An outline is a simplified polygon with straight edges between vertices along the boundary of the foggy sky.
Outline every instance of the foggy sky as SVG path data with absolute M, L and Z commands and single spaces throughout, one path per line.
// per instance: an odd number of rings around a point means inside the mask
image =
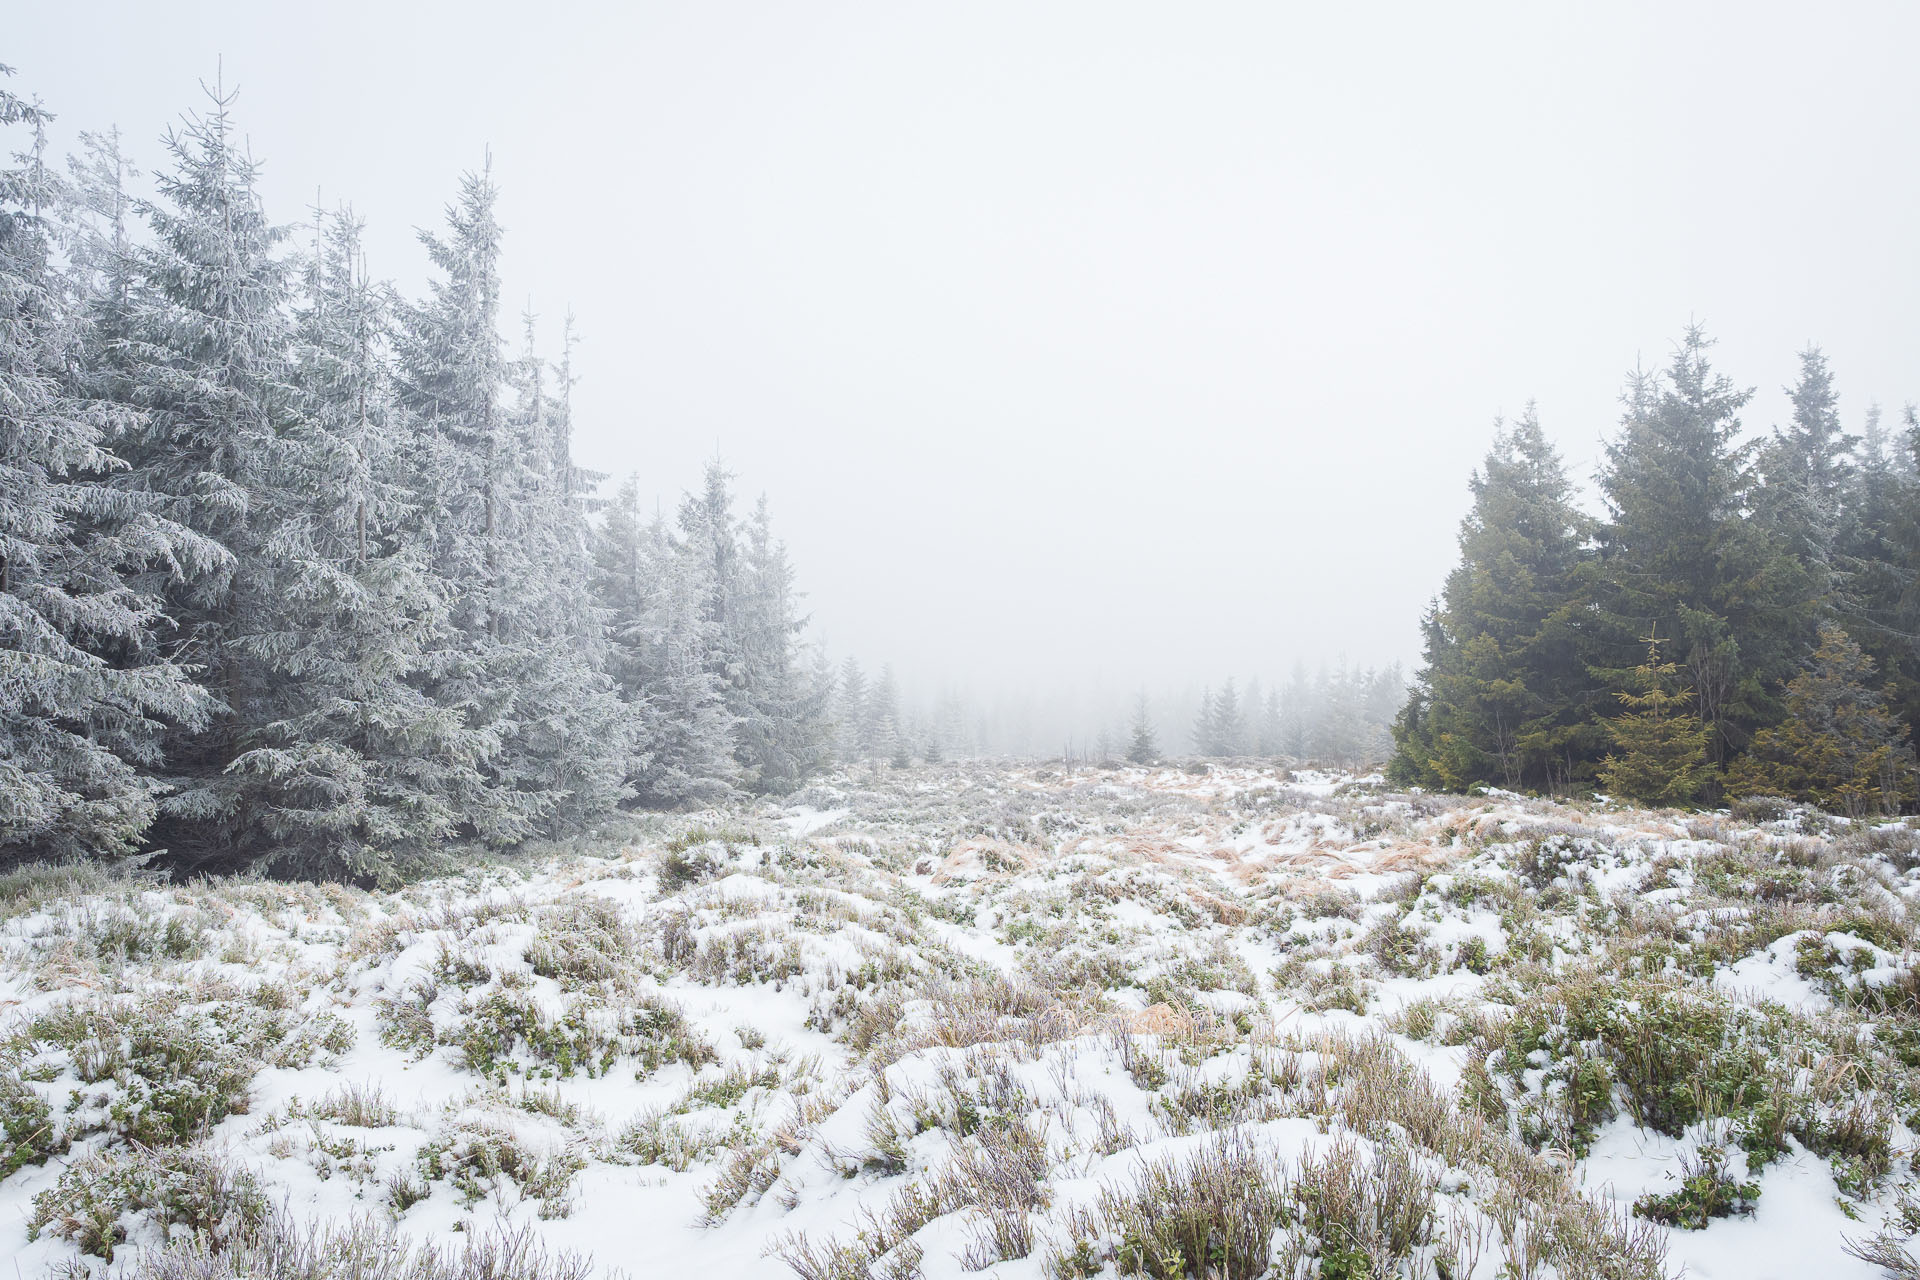
M 1829 353 L 1853 430 L 1870 399 L 1894 409 L 1919 392 L 1915 222 L 1918 8 L 1908 5 L 1481 6 L 1464 18 L 1452 6 L 1007 4 L 262 4 L 42 4 L 5 20 L 11 86 L 56 110 L 55 143 L 118 122 L 138 163 L 160 160 L 158 137 L 223 65 L 278 221 L 346 199 L 368 219 L 371 268 L 417 292 L 426 268 L 412 228 L 436 224 L 461 172 L 490 154 L 503 190 L 508 308 L 579 320 L 578 456 L 586 466 L 639 476 L 669 507 L 718 448 L 749 497 L 765 489 L 830 649 L 896 663 L 910 682 L 1044 690 L 1282 674 L 1293 658 L 1414 659 L 1419 614 L 1454 559 L 1454 531 L 1495 416 L 1532 400 L 1577 475 L 1590 476 L 1629 367 L 1661 364 L 1690 317 L 1708 325 L 1723 369 L 1759 391 L 1744 420 L 1755 431 L 1781 420 L 1796 351 L 1812 340 Z

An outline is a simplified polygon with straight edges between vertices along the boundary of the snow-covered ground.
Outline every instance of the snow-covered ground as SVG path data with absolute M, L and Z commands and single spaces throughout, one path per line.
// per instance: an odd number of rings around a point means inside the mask
M 1912 927 L 1920 832 L 1788 810 L 1690 816 L 1525 800 L 1396 794 L 1380 779 L 1244 768 L 1079 771 L 956 766 L 849 772 L 782 802 L 638 823 L 618 836 L 388 893 L 253 881 L 180 885 L 93 872 L 28 871 L 0 881 L 0 1250 L 23 1274 L 294 1275 L 260 1239 L 395 1241 L 541 1244 L 491 1275 L 616 1274 L 646 1276 L 1150 1276 L 1717 1277 L 1878 1277 L 1920 1222 L 1908 1184 L 1920 1111 L 1920 1027 Z

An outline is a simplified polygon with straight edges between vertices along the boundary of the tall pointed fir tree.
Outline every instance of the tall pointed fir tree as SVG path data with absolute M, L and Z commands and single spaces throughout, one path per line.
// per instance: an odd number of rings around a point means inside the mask
M 1460 559 L 1424 621 L 1424 664 L 1394 726 L 1393 776 L 1404 782 L 1457 790 L 1480 781 L 1508 787 L 1551 789 L 1577 777 L 1599 741 L 1578 645 L 1579 585 L 1588 522 L 1578 510 L 1564 470 L 1531 405 L 1516 422 L 1498 424 L 1493 445 L 1470 481 L 1474 504 L 1459 526 Z
M 707 464 L 700 489 L 684 494 L 677 518 L 680 548 L 692 579 L 699 587 L 705 667 L 726 708 L 735 758 L 732 780 L 752 789 L 758 782 L 753 753 L 743 748 L 744 742 L 769 743 L 774 733 L 753 698 L 744 641 L 743 577 L 744 569 L 736 518 L 732 511 L 731 475 L 717 458 Z
M 902 748 L 898 686 L 891 665 L 883 665 L 880 675 L 870 686 L 865 704 L 862 736 L 864 757 L 880 758 L 892 761 L 899 759 Z
M 606 675 L 606 617 L 593 592 L 592 532 L 580 483 L 598 480 L 574 467 L 571 456 L 571 324 L 564 335 L 565 367 L 558 376 L 538 350 L 533 316 L 524 319 L 525 341 L 521 358 L 508 371 L 515 402 L 501 526 L 512 552 L 503 561 L 519 571 L 514 593 L 499 611 L 519 671 L 513 715 L 515 730 L 501 761 L 501 772 L 519 791 L 558 797 L 544 834 L 575 833 L 630 798 L 633 760 L 644 744 L 643 724 Z
M 1190 735 L 1195 754 L 1207 757 L 1222 754 L 1218 749 L 1218 719 L 1215 707 L 1215 697 L 1210 686 L 1204 686 Z
M 382 292 L 367 279 L 359 245 L 360 225 L 350 212 L 317 215 L 298 316 L 293 381 L 300 393 L 298 429 L 283 433 L 264 515 L 271 520 L 260 621 L 237 634 L 232 643 L 272 673 L 230 771 L 243 785 L 241 824 L 261 863 L 282 871 L 377 880 L 391 873 L 396 859 L 452 834 L 485 783 L 481 771 L 492 740 L 422 690 L 459 659 L 441 587 L 430 572 L 424 546 L 411 536 L 420 499 L 396 445 L 384 356 L 388 314 Z
M 1758 467 L 1765 481 L 1755 490 L 1755 513 L 1776 535 L 1781 550 L 1799 563 L 1815 607 L 1808 618 L 1829 620 L 1845 611 L 1846 570 L 1837 553 L 1843 517 L 1843 500 L 1850 487 L 1851 451 L 1857 440 L 1843 431 L 1838 412 L 1838 397 L 1826 359 L 1818 348 L 1810 347 L 1800 354 L 1800 378 L 1787 391 L 1793 410 L 1788 426 L 1776 430 L 1760 451 Z M 1810 648 L 1815 640 L 1810 634 L 1803 642 Z
M 44 161 L 44 111 L 0 88 L 0 124 L 31 129 L 32 149 L 0 174 L 0 493 L 0 748 L 0 857 L 8 861 L 122 854 L 134 849 L 155 814 L 163 724 L 187 732 L 203 724 L 209 701 L 154 637 L 160 602 L 136 581 L 149 568 L 207 572 L 224 559 L 220 550 L 101 481 L 121 463 L 108 449 L 115 437 L 138 423 L 130 408 L 93 398 L 72 376 L 85 338 L 84 300 L 55 267 L 55 213 L 71 211 Z
M 866 677 L 857 660 L 850 655 L 843 661 L 839 673 L 834 702 L 834 724 L 836 735 L 838 760 L 849 762 L 864 758 L 870 754 L 870 744 L 866 736 L 868 685 Z
M 1846 493 L 1837 557 L 1847 576 L 1842 616 L 1845 628 L 1875 664 L 1888 687 L 1890 706 L 1914 738 L 1920 738 L 1920 421 L 1910 405 L 1901 430 L 1892 433 L 1882 428 L 1877 410 L 1871 412 Z
M 1368 737 L 1364 716 L 1364 684 L 1343 660 L 1331 673 L 1324 666 L 1320 671 L 1315 700 L 1318 714 L 1313 722 L 1309 740 L 1310 754 L 1317 761 L 1345 768 L 1362 763 L 1368 754 Z
M 829 687 L 801 664 L 797 639 L 806 622 L 796 614 L 793 571 L 784 546 L 773 536 L 767 499 L 762 495 L 746 525 L 738 585 L 737 627 L 743 685 L 741 738 L 737 752 L 744 773 L 757 791 L 779 793 L 792 790 L 803 778 L 823 767 L 830 754 L 827 731 Z
M 638 787 L 651 768 L 659 717 L 651 694 L 661 668 L 662 600 L 658 542 L 665 534 L 650 528 L 641 515 L 638 477 L 628 476 L 607 503 L 593 535 L 593 584 L 596 600 L 605 620 L 604 668 L 626 706 L 633 734 L 629 760 L 629 776 Z
M 526 360 L 510 372 L 503 357 L 499 321 L 497 192 L 489 174 L 467 174 L 442 234 L 420 233 L 438 273 L 425 303 L 404 309 L 398 338 L 399 391 L 424 479 L 421 523 L 435 574 L 447 585 L 452 622 L 459 632 L 458 656 L 426 682 L 426 692 L 490 739 L 485 788 L 466 809 L 467 825 L 480 838 L 499 844 L 577 829 L 623 794 L 638 735 L 631 711 L 598 668 L 602 620 L 588 593 L 586 533 L 566 476 L 555 465 L 549 406 L 538 364 Z
M 648 548 L 653 569 L 650 601 L 643 615 L 646 647 L 645 682 L 654 722 L 650 757 L 639 779 L 639 794 L 649 805 L 666 806 L 712 802 L 734 794 L 738 776 L 734 752 L 736 723 L 727 705 L 726 692 L 714 670 L 713 655 L 717 642 L 707 609 L 712 593 L 702 560 L 678 544 L 662 519 L 656 518 L 648 527 Z
M 936 710 L 933 731 L 945 759 L 974 755 L 973 745 L 969 740 L 965 699 L 958 691 L 949 690 L 942 695 Z
M 1281 705 L 1280 752 L 1296 760 L 1305 759 L 1310 749 L 1313 724 L 1317 716 L 1315 687 L 1304 662 L 1296 660 L 1292 667 Z
M 1368 669 L 1363 680 L 1361 717 L 1365 735 L 1364 758 L 1369 765 L 1390 761 L 1395 749 L 1392 728 L 1399 711 L 1407 700 L 1407 684 L 1403 669 L 1397 661 L 1382 668 Z
M 300 555 L 299 532 L 278 529 L 278 518 L 291 506 L 308 434 L 294 377 L 288 269 L 279 249 L 286 232 L 268 222 L 257 193 L 257 164 L 237 146 L 229 111 L 232 96 L 214 93 L 210 110 L 166 136 L 169 167 L 156 177 L 157 199 L 135 203 L 149 225 L 150 241 L 134 249 L 125 316 L 114 321 L 127 336 L 116 387 L 142 414 L 122 446 L 130 468 L 115 480 L 133 501 L 225 548 L 228 561 L 207 573 L 168 573 L 164 588 L 170 626 L 159 637 L 196 665 L 219 710 L 204 728 L 173 731 L 165 744 L 167 794 L 152 836 L 180 866 L 239 866 L 259 855 L 252 790 L 258 776 L 232 767 L 271 719 L 280 674 L 255 641 L 270 630 L 288 556 Z
M 1794 672 L 1813 613 L 1812 595 L 1804 568 L 1765 522 L 1751 519 L 1755 476 L 1739 440 L 1739 412 L 1750 396 L 1713 369 L 1706 355 L 1711 344 L 1697 325 L 1688 329 L 1663 376 L 1637 375 L 1630 384 L 1621 432 L 1607 447 L 1600 483 L 1609 516 L 1602 535 L 1589 665 L 1608 680 L 1623 676 L 1649 627 L 1671 634 L 1709 735 L 1709 753 L 1716 766 L 1745 747 L 1755 730 L 1779 718 L 1779 695 Z
M 1237 755 L 1243 753 L 1246 725 L 1235 680 L 1229 676 L 1213 701 L 1213 715 L 1212 738 L 1214 749 L 1207 754 L 1223 756 Z
M 1258 754 L 1271 758 L 1284 754 L 1285 728 L 1280 689 L 1274 688 L 1268 690 L 1261 708 L 1257 744 Z
M 1137 696 L 1130 728 L 1130 734 L 1127 756 L 1129 762 L 1136 765 L 1149 765 L 1158 758 L 1158 750 L 1151 721 L 1147 696 L 1143 691 Z

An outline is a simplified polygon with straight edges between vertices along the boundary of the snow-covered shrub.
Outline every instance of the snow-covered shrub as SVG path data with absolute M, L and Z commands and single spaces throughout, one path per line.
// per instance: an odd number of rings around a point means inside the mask
M 42 1163 L 49 1157 L 66 1150 L 71 1143 L 54 1122 L 50 1103 L 12 1071 L 0 1072 L 0 1180 L 28 1165 Z
M 336 1280 L 339 1276 L 360 1280 L 588 1280 L 594 1271 L 587 1259 L 548 1249 L 530 1228 L 437 1247 L 412 1245 L 396 1238 L 390 1225 L 368 1220 L 303 1227 L 275 1214 L 250 1233 L 223 1248 L 198 1238 L 180 1241 L 158 1251 L 143 1254 L 126 1274 L 126 1280 Z
M 209 1144 L 171 1148 L 119 1147 L 81 1158 L 65 1168 L 54 1186 L 36 1196 L 28 1229 L 30 1240 L 44 1233 L 71 1241 L 81 1252 L 112 1262 L 116 1246 L 129 1238 L 129 1223 L 151 1222 L 163 1240 L 183 1237 L 214 1253 L 258 1228 L 267 1218 L 270 1204 L 257 1176 Z
M 80 1085 L 62 1122 L 66 1138 L 103 1130 L 149 1146 L 184 1143 L 230 1114 L 246 1112 L 251 1079 L 288 1036 L 286 1015 L 231 1001 L 185 1006 L 174 1000 L 97 999 L 66 1004 L 34 1019 L 16 1038 L 31 1069 L 48 1078 L 70 1072 Z
M 533 1137 L 509 1116 L 483 1109 L 474 1109 L 447 1116 L 439 1133 L 420 1148 L 414 1163 L 422 1179 L 429 1184 L 444 1181 L 454 1188 L 463 1203 L 470 1205 L 489 1196 L 502 1197 L 510 1187 L 517 1188 L 520 1196 L 538 1202 L 539 1215 L 546 1219 L 566 1217 L 572 1210 L 572 1184 L 587 1161 L 570 1137 L 556 1131 Z
M 1756 1182 L 1740 1181 L 1731 1170 L 1725 1149 L 1716 1145 L 1702 1145 L 1695 1154 L 1682 1154 L 1677 1175 L 1680 1185 L 1674 1192 L 1643 1195 L 1634 1205 L 1634 1213 L 1651 1221 L 1685 1230 L 1703 1230 L 1713 1219 L 1754 1213 L 1761 1190 Z
M 1159 1280 L 1182 1280 L 1211 1274 L 1258 1276 L 1270 1268 L 1274 1232 L 1295 1220 L 1290 1180 L 1277 1160 L 1257 1150 L 1243 1134 L 1230 1134 L 1213 1141 L 1185 1160 L 1165 1158 L 1147 1163 L 1130 1187 L 1111 1186 L 1102 1191 L 1096 1211 L 1081 1220 L 1082 1229 L 1093 1228 L 1048 1258 L 1054 1276 L 1095 1276 L 1111 1260 L 1122 1276 L 1149 1276 Z

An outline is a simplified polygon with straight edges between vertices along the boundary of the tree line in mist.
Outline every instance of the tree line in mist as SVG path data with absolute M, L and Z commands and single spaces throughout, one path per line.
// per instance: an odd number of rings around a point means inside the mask
M 953 688 L 919 701 L 905 696 L 890 666 L 871 677 L 850 657 L 838 668 L 832 703 L 838 761 L 882 760 L 904 767 L 915 760 L 934 763 L 953 758 L 1012 757 L 1107 765 L 1189 757 L 1286 758 L 1352 768 L 1382 763 L 1392 751 L 1391 725 L 1406 696 L 1406 681 L 1398 664 L 1374 668 L 1296 664 L 1288 681 L 1265 689 L 1257 677 L 1242 685 L 1231 677 L 1219 686 L 1150 696 L 1143 690 L 1129 702 L 1096 694 L 1086 704 L 1035 708 L 1029 700 L 1000 697 L 982 703 Z
M 1790 421 L 1761 440 L 1743 441 L 1739 414 L 1752 395 L 1712 368 L 1707 337 L 1691 327 L 1664 370 L 1630 378 L 1621 426 L 1607 445 L 1597 482 L 1605 513 L 1590 517 L 1532 411 L 1501 429 L 1471 484 L 1474 502 L 1459 531 L 1460 560 L 1425 620 L 1424 664 L 1396 725 L 1392 772 L 1402 781 L 1457 791 L 1478 784 L 1545 792 L 1590 787 L 1641 802 L 1678 805 L 1765 796 L 1805 801 L 1850 814 L 1896 813 L 1915 807 L 1914 729 L 1920 722 L 1920 418 L 1910 406 L 1897 430 L 1869 409 L 1858 437 L 1844 430 L 1833 373 L 1817 348 L 1800 355 Z
M 441 229 L 421 236 L 435 273 L 426 297 L 411 300 L 367 276 L 351 211 L 320 212 L 299 232 L 268 220 L 224 99 L 168 135 L 150 199 L 133 197 L 117 135 L 83 135 L 83 153 L 57 168 L 48 157 L 42 108 L 0 92 L 0 120 L 32 138 L 0 181 L 0 848 L 10 860 L 163 851 L 172 866 L 376 877 L 404 855 L 452 837 L 499 845 L 578 832 L 625 804 L 672 805 L 789 786 L 830 759 L 829 684 L 802 662 L 790 567 L 762 505 L 742 519 L 717 462 L 671 520 L 642 518 L 632 483 L 590 520 L 595 481 L 571 456 L 571 326 L 556 363 L 539 354 L 531 315 L 516 353 L 502 341 L 494 186 L 485 174 L 466 177 Z

